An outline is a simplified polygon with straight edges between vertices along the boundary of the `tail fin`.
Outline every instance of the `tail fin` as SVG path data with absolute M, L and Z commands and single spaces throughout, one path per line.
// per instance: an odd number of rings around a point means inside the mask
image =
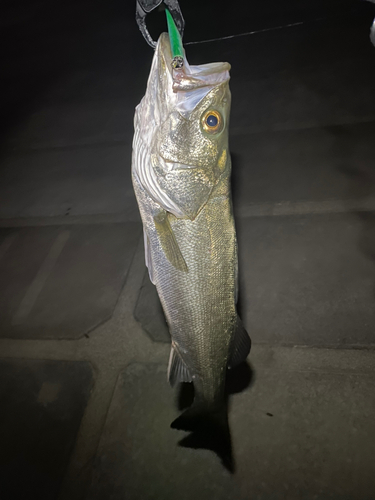
M 229 428 L 227 407 L 224 405 L 218 409 L 213 410 L 198 406 L 193 405 L 170 424 L 172 428 L 191 432 L 191 434 L 184 438 L 179 443 L 180 446 L 188 448 L 201 449 L 207 449 L 215 452 L 222 462 L 226 469 L 233 473 L 234 471 L 234 464 L 232 450 L 230 430 Z

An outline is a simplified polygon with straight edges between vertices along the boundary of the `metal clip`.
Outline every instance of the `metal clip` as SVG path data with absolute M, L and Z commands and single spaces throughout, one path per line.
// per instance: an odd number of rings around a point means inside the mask
M 184 27 L 185 23 L 179 4 L 177 0 L 155 0 L 137 0 L 136 5 L 136 20 L 140 30 L 143 36 L 149 45 L 154 48 L 156 47 L 156 42 L 152 38 L 150 34 L 147 29 L 145 19 L 148 13 L 149 13 L 164 3 L 170 12 L 176 25 L 182 39 L 183 35 Z

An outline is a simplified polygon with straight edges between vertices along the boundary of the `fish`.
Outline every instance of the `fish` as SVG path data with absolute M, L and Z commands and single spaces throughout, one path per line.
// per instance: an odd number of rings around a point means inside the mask
M 145 259 L 151 281 L 156 287 L 168 325 L 171 337 L 171 349 L 168 367 L 168 380 L 172 386 L 181 382 L 192 382 L 194 386 L 194 400 L 192 406 L 172 423 L 172 427 L 191 431 L 191 422 L 204 415 L 207 427 L 228 425 L 225 413 L 225 384 L 227 370 L 241 364 L 249 354 L 251 341 L 237 313 L 238 279 L 238 251 L 230 188 L 231 162 L 229 151 L 228 136 L 231 95 L 229 87 L 230 63 L 212 63 L 190 67 L 185 54 L 182 67 L 174 69 L 170 40 L 167 33 L 162 33 L 157 43 L 145 94 L 135 111 L 132 165 L 132 181 L 144 229 Z
M 370 39 L 373 45 L 375 46 L 375 19 L 374 19 L 370 28 Z M 369 2 L 374 3 L 375 3 L 375 0 L 368 0 Z

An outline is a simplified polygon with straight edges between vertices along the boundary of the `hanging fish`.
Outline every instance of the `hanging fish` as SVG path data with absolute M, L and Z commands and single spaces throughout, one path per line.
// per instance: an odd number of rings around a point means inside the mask
M 169 34 L 163 32 L 157 43 L 145 95 L 136 109 L 134 122 L 135 132 L 133 144 L 132 174 L 133 184 L 143 224 L 146 261 L 151 281 L 156 287 L 168 324 L 171 336 L 171 350 L 168 369 L 168 380 L 173 387 L 178 382 L 193 382 L 195 398 L 192 406 L 173 423 L 172 427 L 188 430 L 196 417 L 203 417 L 211 424 L 226 425 L 225 394 L 226 371 L 244 361 L 250 350 L 250 339 L 236 311 L 237 291 L 237 244 L 230 189 L 231 162 L 228 146 L 228 131 L 231 97 L 229 87 L 229 63 L 214 63 L 198 66 L 190 66 L 186 59 L 179 32 L 167 10 Z

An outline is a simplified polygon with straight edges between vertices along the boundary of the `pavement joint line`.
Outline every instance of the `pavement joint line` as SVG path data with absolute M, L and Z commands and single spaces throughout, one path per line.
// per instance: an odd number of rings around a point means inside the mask
M 235 207 L 235 216 L 239 218 L 282 216 L 305 215 L 348 214 L 362 212 L 371 212 L 375 211 L 375 197 L 361 199 L 346 199 L 311 201 L 287 201 L 255 203 L 240 207 Z M 131 214 L 121 212 L 117 213 L 99 214 L 46 216 L 3 218 L 0 219 L 0 228 L 30 227 L 83 225 L 110 224 L 132 222 L 141 222 L 139 214 L 135 211 Z
M 282 216 L 305 215 L 315 215 L 338 214 L 365 212 L 370 212 L 375 211 L 375 198 L 370 198 L 366 199 L 329 200 L 315 201 L 296 201 L 298 202 L 285 201 L 273 203 L 266 203 L 254 204 L 238 208 L 234 214 L 240 218 L 263 217 Z
M 75 443 L 75 447 L 73 452 L 58 495 L 58 500 L 78 500 L 84 498 L 90 481 L 92 470 L 92 465 L 95 458 L 102 434 L 119 375 L 118 370 L 109 370 L 104 367 L 99 368 L 91 394 L 84 413 Z
M 15 359 L 36 359 L 70 361 L 88 361 L 98 364 L 96 360 L 104 358 L 97 354 L 98 348 L 102 349 L 106 341 L 106 331 L 113 328 L 109 324 L 101 340 L 97 340 L 96 334 L 93 335 L 91 342 L 84 337 L 82 338 L 69 340 L 63 339 L 14 339 L 4 338 L 0 339 L 0 358 Z M 252 349 L 261 348 L 268 348 L 293 349 L 301 351 L 306 350 L 318 350 L 344 353 L 349 352 L 355 352 L 368 353 L 372 356 L 375 352 L 375 345 L 348 345 L 344 347 L 337 345 L 310 345 L 312 346 L 277 343 L 278 344 L 270 344 L 262 342 L 252 342 Z M 158 354 L 164 355 L 169 349 L 169 343 L 153 341 L 143 330 L 139 324 L 140 333 L 144 333 L 144 337 L 148 343 L 150 340 L 150 350 L 146 348 L 143 356 L 131 355 L 126 356 L 130 363 L 135 362 L 147 362 L 150 356 L 156 356 L 158 359 Z M 128 362 L 122 359 L 118 366 L 127 366 Z M 119 358 L 123 356 L 124 352 L 118 348 Z M 116 339 L 121 338 L 121 333 L 116 335 Z M 135 325 L 131 325 L 131 329 Z
M 2 358 L 17 359 L 31 359 L 50 360 L 73 361 L 90 361 L 82 356 L 79 347 L 77 350 L 77 344 L 82 339 L 69 341 L 63 340 L 40 340 L 18 339 L 0 339 L 0 349 Z
M 142 282 L 145 269 L 143 241 L 143 235 L 141 235 L 126 277 L 124 285 L 117 303 L 110 319 L 99 325 L 86 336 L 75 339 L 16 339 L 4 338 L 0 339 L 0 351 L 2 357 L 14 358 L 89 361 L 97 365 L 107 362 L 110 355 L 112 364 L 121 367 L 125 366 L 130 362 L 138 361 L 143 362 L 154 359 L 164 362 L 170 344 L 154 342 L 135 319 L 133 313 Z
M 120 139 L 113 138 L 106 140 L 99 140 L 94 138 L 70 143 L 56 142 L 44 142 L 27 145 L 15 146 L 6 151 L 7 155 L 11 155 L 14 154 L 19 155 L 44 152 L 57 151 L 69 151 L 92 148 L 96 148 L 98 149 L 110 147 L 120 147 L 118 146 L 128 147 L 132 147 L 132 138 L 128 139 L 118 138 Z M 121 134 L 122 138 L 125 134 Z
M 72 340 L 44 340 L 0 339 L 0 350 L 4 358 L 16 358 L 80 361 L 86 361 L 92 365 L 94 374 L 94 385 L 82 419 L 75 443 L 59 493 L 59 500 L 83 500 L 91 478 L 92 464 L 95 458 L 110 405 L 119 375 L 132 363 L 145 363 L 154 362 L 167 365 L 169 345 L 165 344 L 156 345 L 143 330 L 133 317 L 134 306 L 142 283 L 145 267 L 144 259 L 143 236 L 141 235 L 134 253 L 123 288 L 111 319 L 99 326 L 88 337 Z
M 92 464 L 95 458 L 107 416 L 119 375 L 131 363 L 163 362 L 164 357 L 166 362 L 169 345 L 156 346 L 133 317 L 134 306 L 141 286 L 145 268 L 144 259 L 143 236 L 141 236 L 132 259 L 125 283 L 111 319 L 99 327 L 92 336 L 85 342 L 80 342 L 81 354 L 94 365 L 97 376 L 94 387 L 84 414 L 80 427 L 73 452 L 63 481 L 58 500 L 83 500 L 90 482 L 92 470 Z
M 7 156 L 12 155 L 38 153 L 45 151 L 58 151 L 83 149 L 95 147 L 100 148 L 123 146 L 121 147 L 131 147 L 132 143 L 132 137 L 124 140 L 125 133 L 120 133 L 116 136 L 108 139 L 101 139 L 97 137 L 84 139 L 73 142 L 65 142 L 62 140 L 19 144 L 15 143 L 9 148 L 5 152 Z M 232 127 L 229 133 L 230 137 L 268 133 L 275 133 L 323 128 L 328 126 L 331 127 L 336 127 L 366 124 L 375 122 L 375 115 L 369 115 L 356 118 L 344 118 L 332 121 L 328 124 L 311 121 L 299 122 L 300 123 L 286 122 L 275 123 L 270 126 L 262 126 L 260 125 L 254 126 Z
M 310 369 L 306 369 L 304 370 L 291 367 L 288 367 L 288 373 L 313 374 L 328 374 L 342 376 L 346 376 L 350 373 L 353 376 L 374 376 L 374 370 L 363 371 L 355 370 L 348 371 L 338 370 L 334 368 L 326 369 L 320 369 L 316 368 Z M 272 367 L 272 373 L 277 374 L 281 374 L 285 373 L 285 367 L 280 368 Z M 266 367 L 266 364 L 262 365 L 262 363 L 258 363 L 257 368 L 258 370 Z M 267 366 L 266 370 L 269 371 L 269 369 Z
M 29 227 L 56 226 L 86 225 L 107 224 L 134 222 L 141 222 L 140 216 L 136 213 L 132 214 L 124 213 L 110 213 L 107 214 L 70 215 L 46 216 L 7 218 L 0 219 L 0 228 Z
M 337 120 L 333 120 L 328 124 L 319 123 L 311 121 L 301 122 L 297 124 L 292 122 L 286 122 L 276 123 L 271 127 L 264 126 L 236 127 L 232 127 L 230 131 L 230 137 L 244 136 L 267 133 L 273 133 L 298 131 L 320 129 L 327 127 L 341 127 L 346 126 L 366 124 L 375 122 L 375 115 L 367 115 L 369 116 L 364 116 L 359 119 L 351 118 Z
M 65 230 L 58 234 L 51 247 L 49 252 L 28 289 L 19 306 L 12 320 L 12 325 L 18 325 L 23 323 L 30 313 L 42 290 L 58 259 L 62 251 L 70 236 L 70 231 Z

